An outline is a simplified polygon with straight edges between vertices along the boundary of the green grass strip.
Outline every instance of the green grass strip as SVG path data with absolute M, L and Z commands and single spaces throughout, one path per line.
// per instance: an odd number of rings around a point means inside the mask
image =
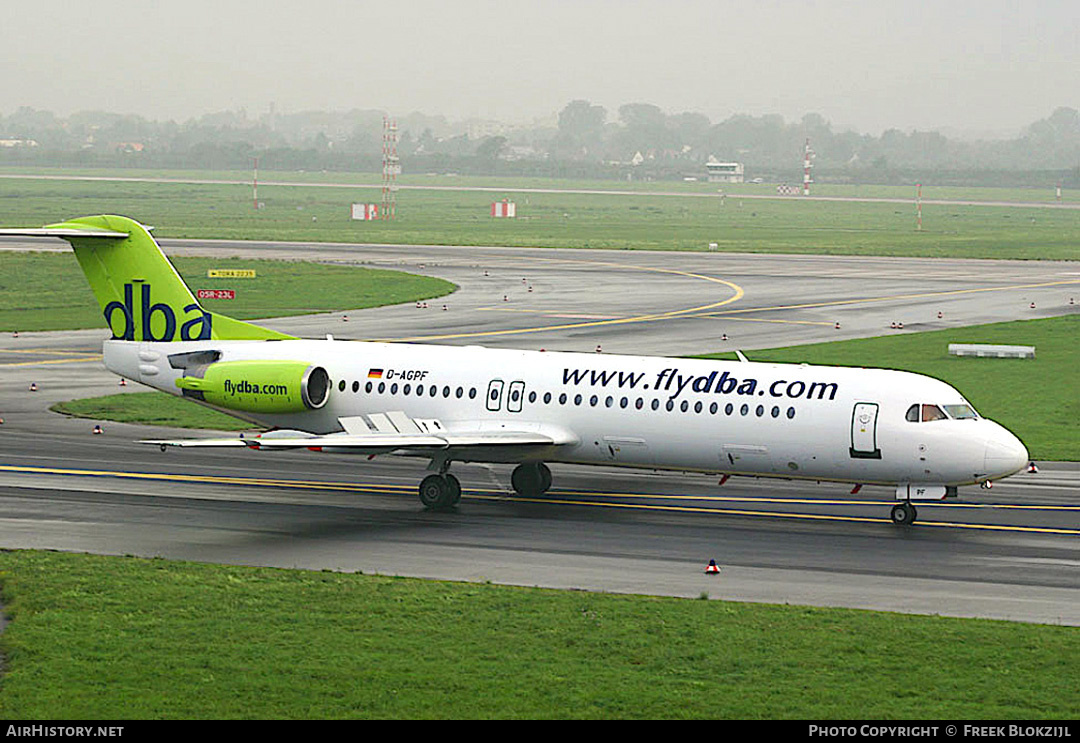
M 1080 693 L 1080 633 L 1074 628 L 857 611 L 554 591 L 321 572 L 296 571 L 42 552 L 0 552 L 0 578 L 6 610 L 12 619 L 0 639 L 7 662 L 0 694 L 0 713 L 9 719 L 451 718 L 1072 719 Z
M 55 412 L 76 417 L 105 421 L 199 429 L 210 429 L 224 431 L 240 431 L 254 428 L 251 424 L 183 398 L 162 392 L 132 392 L 56 403 L 49 408 Z
M 512 189 L 527 181 L 499 181 L 507 191 L 402 190 L 398 194 L 395 220 L 352 221 L 349 206 L 355 202 L 379 203 L 382 195 L 378 183 L 333 187 L 269 185 L 259 188 L 264 209 L 252 209 L 250 184 L 165 183 L 0 179 L 0 212 L 4 226 L 38 226 L 74 216 L 100 213 L 125 215 L 155 226 L 156 237 L 365 243 L 673 250 L 707 250 L 711 242 L 721 251 L 781 253 L 1080 260 L 1080 210 L 927 203 L 922 208 L 922 230 L 917 230 L 913 189 L 901 203 L 812 201 L 793 197 L 786 199 L 746 199 L 735 193 L 720 200 L 716 184 L 687 184 L 687 193 L 604 194 L 563 191 L 516 193 Z M 517 202 L 517 219 L 492 219 L 489 204 L 505 197 Z M 883 193 L 877 187 L 852 187 L 841 192 L 851 195 Z M 775 186 L 746 186 L 760 194 L 775 193 Z M 1030 193 L 1003 191 L 1005 198 L 1031 198 Z M 433 179 L 440 185 L 458 185 L 457 179 Z M 574 183 L 554 181 L 548 187 L 570 188 Z

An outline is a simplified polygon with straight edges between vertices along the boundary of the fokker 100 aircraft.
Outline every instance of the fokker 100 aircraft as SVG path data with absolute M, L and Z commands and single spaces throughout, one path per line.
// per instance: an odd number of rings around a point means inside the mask
M 461 499 L 461 485 L 449 470 L 453 462 L 516 463 L 510 483 L 520 495 L 537 496 L 551 487 L 550 462 L 639 468 L 895 486 L 896 500 L 890 518 L 901 525 L 916 519 L 915 501 L 955 497 L 959 486 L 989 482 L 1021 471 L 1028 461 L 1026 448 L 1010 431 L 978 414 L 957 390 L 936 379 L 895 370 L 494 349 L 411 344 L 299 339 L 207 311 L 198 302 L 144 226 L 126 217 L 93 215 L 33 230 L 0 230 L 0 234 L 64 238 L 71 244 L 114 336 L 103 344 L 104 365 L 115 374 L 220 410 L 270 429 L 258 437 L 149 441 L 162 447 L 244 447 L 265 452 L 302 448 L 320 452 L 368 455 L 397 454 L 430 460 L 418 491 L 427 508 L 449 508 Z

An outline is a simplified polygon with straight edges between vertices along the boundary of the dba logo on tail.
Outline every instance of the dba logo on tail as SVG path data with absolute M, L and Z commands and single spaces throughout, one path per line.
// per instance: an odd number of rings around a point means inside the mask
M 112 301 L 105 306 L 103 313 L 115 340 L 174 341 L 176 333 L 177 318 L 173 308 L 164 303 L 153 303 L 151 296 L 152 288 L 150 283 L 138 282 L 140 286 L 139 328 L 141 329 L 141 338 L 135 338 L 136 330 L 134 300 L 134 284 L 124 283 L 124 302 Z M 196 314 L 180 326 L 180 341 L 200 340 L 208 340 L 212 338 L 212 315 L 204 310 L 196 302 L 183 307 L 184 314 Z M 122 313 L 124 321 L 122 331 L 113 323 L 112 318 L 117 309 Z M 161 335 L 154 335 L 153 322 L 156 314 L 163 319 L 157 323 L 161 331 Z

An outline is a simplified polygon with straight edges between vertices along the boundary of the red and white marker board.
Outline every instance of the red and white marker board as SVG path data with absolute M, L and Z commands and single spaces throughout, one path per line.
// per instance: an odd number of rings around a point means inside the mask
M 515 218 L 516 214 L 516 204 L 507 200 L 499 202 L 493 202 L 491 206 L 491 216 L 499 218 Z
M 354 204 L 352 206 L 352 220 L 358 220 L 369 221 L 378 219 L 378 205 L 374 204 Z

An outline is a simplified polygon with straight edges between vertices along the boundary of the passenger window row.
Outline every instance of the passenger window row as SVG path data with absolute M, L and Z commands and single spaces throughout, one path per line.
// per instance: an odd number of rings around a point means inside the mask
M 477 388 L 469 388 L 466 393 L 465 387 L 457 386 L 454 390 L 449 386 L 444 386 L 440 389 L 437 385 L 425 386 L 421 384 L 413 386 L 410 382 L 400 386 L 397 382 L 392 383 L 380 382 L 376 385 L 369 380 L 364 387 L 365 394 L 384 394 L 388 392 L 392 395 L 409 395 L 414 394 L 419 397 L 425 396 L 436 397 L 441 393 L 442 397 L 447 398 L 453 396 L 460 399 L 467 395 L 469 399 L 475 399 L 477 395 Z M 352 381 L 351 386 L 352 393 L 358 393 L 360 388 L 360 381 Z M 345 380 L 339 380 L 338 389 L 342 392 L 346 391 L 347 384 Z
M 647 401 L 641 396 L 633 400 L 624 396 L 617 399 L 609 395 L 602 399 L 597 395 L 592 395 L 586 399 L 582 394 L 575 394 L 572 405 L 596 407 L 602 404 L 610 409 L 616 405 L 623 410 L 631 406 L 642 411 L 647 405 L 655 412 L 662 407 L 669 412 L 679 411 L 685 413 L 691 410 L 698 415 L 707 409 L 710 414 L 717 415 L 721 409 L 719 403 L 714 401 L 705 406 L 704 402 L 684 400 L 678 403 L 670 399 L 663 403 L 658 397 Z M 369 380 L 363 388 L 367 394 L 396 394 L 436 397 L 441 393 L 443 398 L 454 397 L 460 399 L 467 395 L 469 399 L 476 399 L 477 388 L 469 388 L 444 386 L 440 389 L 437 385 L 417 385 L 380 382 L 376 385 Z M 795 408 L 790 406 L 783 410 L 777 404 L 770 407 L 760 404 L 753 408 L 744 402 L 737 410 L 741 416 L 749 416 L 752 410 L 757 417 L 779 418 L 783 415 L 792 420 L 796 414 Z M 569 403 L 568 393 L 560 393 L 556 399 L 550 391 L 539 394 L 535 391 L 530 391 L 527 396 L 528 402 L 533 405 L 539 400 L 545 405 L 550 405 L 555 398 L 561 406 Z M 723 406 L 724 414 L 731 416 L 735 414 L 736 408 L 732 402 Z M 361 382 L 353 381 L 351 385 L 352 392 L 359 392 Z M 339 391 L 344 392 L 347 386 L 346 380 L 341 380 L 338 384 Z M 516 402 L 517 390 L 513 394 Z

